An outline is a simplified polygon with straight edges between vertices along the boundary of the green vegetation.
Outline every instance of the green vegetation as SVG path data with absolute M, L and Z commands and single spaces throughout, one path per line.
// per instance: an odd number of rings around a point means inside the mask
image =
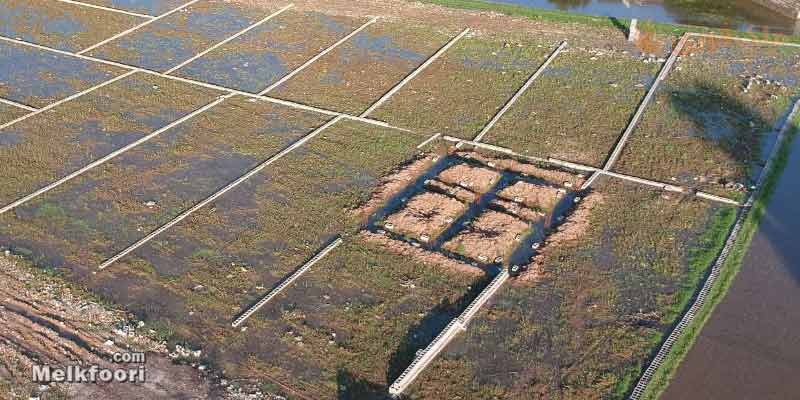
M 656 370 L 651 381 L 642 397 L 643 400 L 657 400 L 666 389 L 681 363 L 688 353 L 699 336 L 703 327 L 718 304 L 724 299 L 736 276 L 743 266 L 743 261 L 762 218 L 766 212 L 766 208 L 786 165 L 797 131 L 796 126 L 789 137 L 784 143 L 766 180 L 742 226 L 739 236 L 723 266 L 717 281 L 710 291 L 708 299 L 704 305 L 698 312 L 695 318 L 676 342 L 662 364 L 660 368 Z M 798 118 L 796 125 L 800 122 Z
M 373 114 L 375 118 L 403 127 L 423 132 L 440 132 L 466 139 L 473 139 L 490 120 L 538 68 L 555 48 L 555 44 L 542 41 L 532 35 L 523 37 L 492 37 L 486 34 L 475 37 L 465 37 Z

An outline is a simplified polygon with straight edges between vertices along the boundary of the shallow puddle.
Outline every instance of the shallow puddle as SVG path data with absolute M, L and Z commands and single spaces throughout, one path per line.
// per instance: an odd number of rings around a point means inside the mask
M 162 72 L 174 67 L 269 15 L 267 11 L 261 11 L 219 0 L 204 0 L 190 6 L 183 11 L 175 13 L 134 32 L 102 46 L 90 52 L 91 55 Z
M 260 92 L 279 80 L 327 48 L 359 26 L 364 21 L 342 17 L 333 17 L 313 12 L 303 13 L 288 11 L 180 69 L 176 74 L 182 76 L 254 93 Z
M 79 51 L 138 24 L 144 21 L 142 18 L 54 1 L 38 0 L 0 0 L 0 34 L 11 38 L 24 40 L 68 51 Z
M 67 56 L 10 43 L 0 42 L 0 97 L 31 106 L 40 108 L 108 80 L 125 72 L 122 69 Z

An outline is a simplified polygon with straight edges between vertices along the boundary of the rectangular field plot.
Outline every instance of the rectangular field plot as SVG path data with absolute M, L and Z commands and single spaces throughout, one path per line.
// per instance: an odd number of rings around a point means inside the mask
M 277 337 L 259 333 L 257 324 L 242 332 L 230 328 L 231 321 L 244 307 L 253 302 L 324 247 L 332 236 L 356 229 L 362 222 L 352 210 L 367 199 L 380 178 L 416 153 L 416 145 L 426 138 L 342 120 L 294 152 L 276 162 L 237 188 L 225 194 L 209 207 L 202 209 L 127 257 L 97 275 L 91 286 L 139 314 L 169 325 L 170 329 L 203 347 L 205 352 L 231 372 L 260 373 L 259 363 L 275 363 L 293 357 Z M 294 360 L 303 368 L 318 370 L 318 366 L 303 360 Z M 141 293 L 162 293 L 163 297 L 152 298 L 140 297 Z M 302 381 L 305 375 L 301 373 L 297 376 Z
M 0 147 L 0 163 L 4 166 L 0 172 L 0 203 L 5 205 L 67 175 L 104 156 L 141 138 L 214 100 L 220 94 L 215 91 L 151 76 L 138 74 L 129 77 L 6 128 L 0 134 L 9 144 Z
M 12 43 L 0 42 L 0 97 L 35 107 L 42 107 L 89 88 L 108 80 L 125 72 L 123 69 L 37 49 Z
M 0 104 L 0 124 L 4 124 L 20 117 L 24 115 L 29 113 L 29 111 L 13 106 L 4 104 Z M 4 135 L 2 131 L 0 131 L 0 147 L 10 145 L 17 140 L 10 135 L 4 139 Z
M 401 24 L 378 22 L 353 37 L 349 41 L 319 60 L 315 64 L 271 92 L 274 96 L 303 103 L 349 113 L 357 114 L 361 113 L 425 61 L 451 38 L 447 35 L 434 31 L 430 28 Z
M 54 1 L 40 0 L 0 0 L 0 35 L 32 42 L 69 51 L 77 51 L 90 46 L 116 34 L 144 22 L 142 18 Z
M 601 167 L 636 110 L 659 70 L 659 63 L 646 63 L 641 59 L 625 54 L 602 51 L 590 51 L 568 48 L 560 54 L 520 99 L 484 138 L 485 142 L 507 147 L 522 154 L 541 157 L 551 157 Z
M 269 21 L 263 25 L 196 60 L 177 71 L 176 75 L 199 80 L 254 93 L 260 92 L 279 80 L 325 49 L 350 33 L 365 21 L 343 17 L 336 17 L 314 12 L 299 13 L 289 11 Z
M 770 133 L 781 120 L 798 93 L 800 78 L 800 50 L 786 47 L 746 44 L 738 42 L 691 38 L 674 69 L 657 94 L 623 152 L 615 169 L 620 172 L 681 184 L 717 194 L 741 198 L 741 186 L 749 186 L 752 174 L 759 166 L 775 138 Z
M 252 333 L 268 340 L 262 346 L 265 351 L 273 341 L 285 352 L 276 359 L 252 360 L 258 370 L 270 371 L 282 380 L 298 382 L 295 386 L 308 389 L 314 399 L 383 399 L 389 385 L 411 363 L 417 351 L 425 347 L 454 318 L 460 313 L 485 282 L 485 278 L 449 270 L 436 265 L 425 264 L 391 253 L 377 245 L 354 238 L 330 254 L 287 291 L 266 307 L 250 322 Z
M 269 14 L 267 11 L 250 8 L 220 0 L 203 0 L 188 7 L 185 12 L 174 13 L 143 28 L 91 51 L 90 55 L 159 71 L 165 71 L 173 67 L 246 28 Z
M 533 398 L 585 399 L 618 398 L 640 374 L 640 365 L 644 364 L 690 299 L 705 272 L 716 256 L 735 216 L 735 209 L 717 207 L 706 202 L 669 195 L 636 186 L 601 180 L 596 190 L 582 201 L 591 202 L 589 219 L 565 223 L 563 230 L 553 234 L 542 249 L 542 275 L 536 280 L 525 280 L 525 276 L 508 282 L 470 324 L 420 376 L 409 391 L 410 398 L 441 399 Z
M 547 55 L 556 47 L 551 44 L 543 45 L 529 38 L 504 41 L 494 37 L 466 37 L 458 43 L 373 114 L 374 117 L 396 125 L 426 132 L 435 132 L 467 139 L 473 139 L 484 126 L 523 85 L 527 80 L 545 60 Z
M 130 245 L 235 179 L 325 122 L 322 116 L 250 99 L 234 98 L 179 126 L 168 131 L 133 149 L 104 165 L 16 209 L 13 217 L 6 216 L 0 236 L 7 242 L 13 243 L 15 238 L 24 238 L 45 247 L 56 248 L 67 261 L 93 267 Z
M 188 2 L 188 0 L 81 0 L 82 2 L 102 6 L 149 15 L 157 16 Z

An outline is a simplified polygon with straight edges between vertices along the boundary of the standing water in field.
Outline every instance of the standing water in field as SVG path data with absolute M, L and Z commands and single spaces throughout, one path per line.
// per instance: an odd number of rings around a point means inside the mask
M 638 0 L 491 0 L 495 3 L 502 3 L 549 9 L 554 9 L 596 16 L 627 18 L 635 18 L 657 22 L 696 25 L 718 28 L 726 28 L 744 31 L 765 31 L 795 35 L 800 34 L 800 22 L 782 15 L 757 4 L 752 0 L 702 0 L 698 1 L 674 0 L 643 1 Z

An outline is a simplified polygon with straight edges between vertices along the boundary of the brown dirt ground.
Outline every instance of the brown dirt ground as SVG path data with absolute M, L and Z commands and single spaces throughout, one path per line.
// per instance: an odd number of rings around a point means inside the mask
M 491 204 L 502 209 L 506 212 L 528 222 L 534 223 L 540 220 L 546 216 L 543 212 L 537 211 L 515 202 L 504 200 L 499 198 L 492 201 Z
M 555 185 L 569 187 L 580 187 L 586 179 L 581 174 L 574 174 L 567 172 L 542 168 L 529 164 L 506 158 L 498 158 L 486 155 L 478 152 L 469 151 L 467 152 L 460 152 L 461 156 L 466 156 L 473 159 L 488 165 L 490 163 L 501 169 L 543 179 Z
M 557 188 L 543 186 L 519 181 L 499 192 L 499 197 L 521 203 L 531 208 L 548 212 L 552 210 L 564 194 L 560 192 Z
M 396 254 L 411 257 L 416 261 L 428 265 L 433 265 L 463 274 L 467 274 L 475 276 L 480 276 L 484 274 L 483 270 L 462 262 L 457 261 L 442 254 L 415 247 L 405 242 L 394 240 L 384 235 L 364 231 L 359 234 L 363 240 L 380 245 L 386 249 Z
M 443 171 L 438 177 L 442 181 L 451 185 L 458 185 L 469 189 L 479 194 L 488 193 L 499 180 L 501 176 L 499 172 L 486 168 L 477 167 L 466 164 L 458 164 Z
M 438 155 L 429 155 L 414 161 L 410 164 L 399 169 L 383 178 L 375 191 L 364 205 L 354 211 L 355 215 L 361 218 L 365 218 L 374 213 L 384 206 L 389 199 L 404 189 L 425 173 L 438 159 Z
M 580 239 L 585 233 L 589 227 L 590 216 L 594 207 L 604 201 L 603 195 L 598 192 L 592 192 L 580 202 L 574 211 L 565 222 L 558 227 L 556 231 L 547 236 L 539 251 L 525 272 L 515 281 L 524 284 L 530 284 L 536 281 L 545 273 L 543 266 L 547 264 L 548 252 L 548 248 L 574 242 Z
M 477 201 L 479 196 L 475 193 L 459 186 L 454 186 L 443 182 L 437 179 L 427 181 L 426 186 L 431 190 L 445 193 L 465 203 L 472 203 Z
M 464 203 L 444 195 L 430 192 L 423 192 L 411 198 L 403 209 L 389 216 L 386 220 L 385 229 L 408 235 L 424 242 L 423 236 L 427 236 L 429 240 L 433 240 L 468 208 Z
M 518 244 L 517 238 L 521 238 L 522 234 L 529 229 L 529 224 L 510 215 L 491 210 L 483 213 L 469 226 L 449 241 L 443 245 L 443 248 L 456 253 L 460 253 L 468 257 L 484 263 L 493 262 L 499 257 L 506 257 Z
M 21 263 L 16 258 L 0 255 L 0 374 L 0 398 L 27 398 L 39 396 L 43 389 L 31 381 L 30 372 L 33 364 L 65 365 L 81 363 L 113 368 L 120 366 L 109 361 L 110 355 L 115 352 L 138 351 L 147 352 L 147 382 L 143 384 L 63 384 L 46 387 L 44 398 L 60 395 L 78 399 L 164 399 L 187 398 L 199 399 L 220 398 L 207 380 L 195 369 L 187 365 L 175 365 L 166 355 L 166 345 L 139 334 L 119 334 L 119 326 L 126 323 L 125 315 L 122 311 L 108 310 L 82 293 Z

